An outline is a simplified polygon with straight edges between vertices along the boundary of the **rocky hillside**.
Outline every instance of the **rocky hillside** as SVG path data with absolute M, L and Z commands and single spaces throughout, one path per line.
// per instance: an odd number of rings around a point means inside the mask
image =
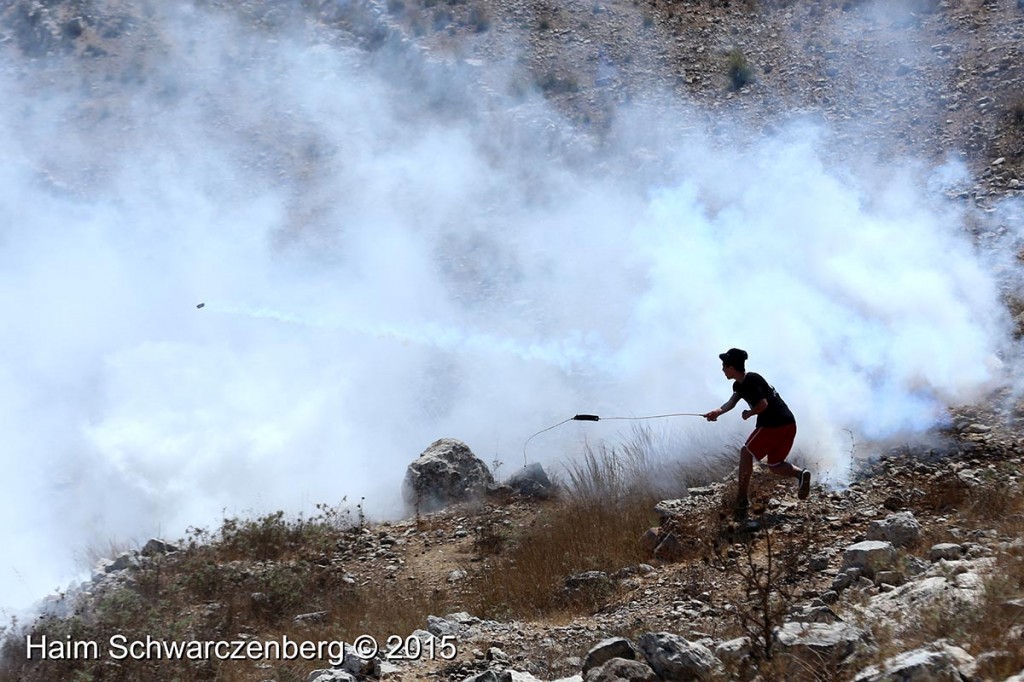
M 757 472 L 750 518 L 736 521 L 728 508 L 733 484 L 721 463 L 656 475 L 670 479 L 676 493 L 666 500 L 643 459 L 615 451 L 596 454 L 589 467 L 572 470 L 559 496 L 541 500 L 499 489 L 481 503 L 458 505 L 388 523 L 370 522 L 357 507 L 325 508 L 315 518 L 234 518 L 180 540 L 158 541 L 100 564 L 89 584 L 50 599 L 51 617 L 8 629 L 0 663 L 0 680 L 276 680 L 584 680 L 795 679 L 820 680 L 1024 680 L 1024 490 L 1018 405 L 1002 394 L 983 406 L 957 411 L 933 448 L 903 447 L 858 464 L 850 486 L 833 490 L 818 485 L 802 504 L 787 485 Z M 466 95 L 515 108 L 538 92 L 573 124 L 574 134 L 600 145 L 625 103 L 680 102 L 689 116 L 678 125 L 706 128 L 723 145 L 769 133 L 796 114 L 827 122 L 835 154 L 919 158 L 931 163 L 959 157 L 974 174 L 952 195 L 981 210 L 1024 191 L 1024 8 L 1019 1 L 968 0 L 673 2 L 658 0 L 377 0 L 341 1 L 205 0 L 195 7 L 265 34 L 343 48 L 367 64 L 386 61 L 408 78 L 424 72 L 467 76 Z M 119 94 L 125 85 L 151 85 L 168 43 L 153 18 L 161 5 L 118 0 L 13 0 L 0 6 L 0 48 L 11 56 L 13 76 L 39 87 L 69 79 L 90 96 L 74 110 L 74 124 L 111 132 L 110 145 L 130 147 L 130 117 Z M 272 137 L 242 123 L 234 132 L 252 142 L 250 153 L 274 173 L 318 163 L 318 145 L 294 128 Z M 72 195 L 103 181 L 103 167 L 77 165 L 74 149 L 55 144 L 46 174 L 53 186 Z M 361 634 L 376 638 L 377 655 L 361 658 L 342 648 L 322 648 L 307 655 L 260 655 L 267 643 L 353 643 Z M 161 642 L 229 643 L 244 654 L 232 659 L 223 650 L 161 655 Z M 159 82 L 162 97 L 175 98 L 173 77 Z M 458 109 L 458 100 L 431 104 Z
M 619 104 L 651 98 L 683 100 L 700 105 L 694 114 L 712 123 L 724 113 L 739 114 L 752 137 L 797 114 L 825 119 L 841 141 L 871 142 L 870 148 L 894 156 L 911 154 L 933 161 L 953 155 L 965 158 L 986 182 L 984 191 L 1018 191 L 1024 148 L 1024 70 L 1019 52 L 1024 41 L 1024 8 L 1010 0 L 929 0 L 801 2 L 777 0 L 667 2 L 640 0 L 542 2 L 537 0 L 396 0 L 359 3 L 305 0 L 295 9 L 270 0 L 202 0 L 196 7 L 225 14 L 256 30 L 375 51 L 394 50 L 421 65 L 467 64 L 477 70 L 482 84 L 508 93 L 537 87 L 582 129 L 606 126 Z M 0 43 L 39 65 L 51 58 L 84 60 L 104 76 L 92 84 L 101 96 L 134 79 L 145 80 L 147 65 L 160 58 L 162 37 L 147 4 L 114 0 L 16 0 L 0 12 Z
M 848 488 L 832 491 L 816 485 L 810 500 L 798 502 L 790 485 L 756 472 L 749 518 L 735 520 L 729 507 L 735 489 L 728 479 L 688 489 L 684 497 L 653 503 L 640 476 L 621 486 L 607 484 L 610 461 L 624 471 L 624 453 L 596 454 L 588 474 L 578 468 L 570 490 L 545 501 L 497 485 L 483 504 L 461 504 L 399 522 L 371 524 L 324 509 L 320 518 L 287 522 L 280 514 L 256 520 L 227 519 L 216 534 L 201 532 L 176 544 L 157 542 L 98 566 L 91 584 L 50 601 L 51 616 L 31 626 L 36 660 L 26 661 L 24 635 L 7 637 L 0 680 L 83 679 L 374 680 L 520 680 L 857 679 L 1021 680 L 1024 673 L 1024 488 L 1019 434 L 1008 425 L 1020 416 L 977 412 L 959 414 L 938 450 L 899 449 L 863 465 Z M 268 642 L 353 643 L 360 648 L 276 657 L 254 650 L 236 662 L 208 652 L 176 657 L 142 648 L 150 642 L 228 642 L 263 647 Z M 96 657 L 41 655 L 45 636 L 52 642 L 99 642 Z M 687 471 L 689 481 L 706 481 L 707 472 Z M 579 492 L 588 480 L 595 497 Z M 658 524 L 643 531 L 645 517 Z

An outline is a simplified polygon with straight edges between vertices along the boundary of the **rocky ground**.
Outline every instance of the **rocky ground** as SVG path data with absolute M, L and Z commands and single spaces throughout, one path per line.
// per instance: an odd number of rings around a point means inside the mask
M 984 487 L 1020 495 L 1022 481 L 1021 436 L 992 413 L 965 411 L 958 414 L 943 451 L 894 451 L 864 465 L 849 488 L 830 491 L 817 486 L 809 500 L 798 502 L 789 486 L 757 476 L 753 514 L 739 522 L 729 518 L 727 483 L 691 489 L 689 497 L 657 505 L 662 524 L 649 561 L 611 575 L 584 575 L 566 580 L 567 591 L 593 588 L 605 595 L 597 612 L 550 622 L 495 622 L 460 613 L 430 619 L 423 627 L 435 635 L 452 634 L 460 646 L 455 661 L 403 663 L 392 673 L 399 679 L 491 679 L 486 672 L 516 671 L 510 679 L 567 677 L 594 666 L 594 659 L 624 655 L 607 641 L 605 654 L 590 652 L 602 640 L 625 636 L 634 645 L 647 633 L 667 632 L 706 646 L 726 663 L 726 677 L 738 676 L 734 638 L 722 639 L 750 595 L 743 565 L 751 549 L 764 560 L 764 541 L 755 538 L 768 529 L 781 556 L 799 538 L 800 566 L 775 568 L 787 601 L 777 624 L 799 633 L 778 648 L 792 656 L 821 666 L 818 680 L 838 675 L 839 662 L 893 642 L 872 640 L 882 632 L 899 643 L 898 631 L 930 608 L 954 618 L 957 598 L 968 604 L 997 553 L 1024 553 L 1024 518 L 1001 518 L 1000 511 L 976 525 L 957 515 L 969 490 Z M 394 562 L 399 575 L 406 570 L 433 574 L 435 580 L 471 580 L 474 572 L 489 570 L 474 547 L 473 527 L 490 520 L 515 528 L 531 522 L 530 504 L 516 503 L 471 513 L 448 511 L 431 516 L 432 531 L 420 534 L 412 521 L 388 526 L 387 535 L 407 538 Z M 948 656 L 939 645 L 926 679 L 1003 679 L 997 663 L 1024 646 L 1024 628 L 1018 626 L 986 650 Z M 661 677 L 620 677 L 610 672 L 589 679 L 692 679 L 682 669 L 650 652 L 658 648 L 648 641 L 646 660 Z M 858 552 L 896 552 L 901 559 L 875 566 Z M 697 676 L 711 675 L 716 663 L 693 665 Z M 807 622 L 835 629 L 803 633 Z M 911 679 L 867 673 L 861 679 Z M 1005 608 L 1020 610 L 1024 605 L 1008 597 Z M 630 645 L 628 658 L 646 659 Z M 877 546 L 850 550 L 869 540 Z M 708 554 L 708 539 L 720 545 Z
M 591 571 L 564 577 L 564 606 L 535 619 L 487 619 L 465 610 L 424 614 L 418 628 L 393 633 L 397 640 L 368 662 L 350 652 L 344 664 L 309 671 L 308 682 L 367 680 L 632 680 L 747 679 L 756 677 L 751 650 L 771 642 L 773 662 L 760 662 L 760 678 L 890 680 L 896 679 L 1019 680 L 1024 672 L 1024 571 L 1024 468 L 1016 410 L 961 410 L 934 449 L 897 449 L 860 464 L 849 487 L 829 490 L 816 484 L 808 501 L 797 501 L 793 487 L 758 470 L 753 483 L 752 508 L 746 519 L 735 519 L 730 508 L 734 487 L 727 479 L 691 489 L 684 498 L 663 501 L 654 508 L 659 523 L 636 541 L 648 559 L 612 572 Z M 555 501 L 527 499 L 504 490 L 484 503 L 460 504 L 402 521 L 357 526 L 317 563 L 336 567 L 351 586 L 389 590 L 398 598 L 410 584 L 421 594 L 443 594 L 447 605 L 472 604 L 477 585 L 500 566 L 499 557 L 545 519 Z M 94 611 L 106 595 L 137 586 L 161 561 L 169 575 L 179 549 L 155 544 L 100 566 L 92 584 L 51 604 L 62 617 Z M 302 603 L 292 606 L 292 638 L 323 638 L 317 624 L 326 612 L 302 613 Z M 234 563 L 248 571 L 266 570 L 267 563 L 244 558 Z M 286 679 L 253 673 L 240 679 Z
M 659 530 L 646 536 L 650 559 L 609 573 L 567 576 L 567 605 L 575 592 L 590 608 L 569 608 L 532 621 L 485 619 L 471 612 L 424 613 L 420 628 L 454 643 L 454 658 L 416 656 L 309 675 L 309 682 L 371 677 L 408 680 L 558 679 L 587 673 L 586 680 L 674 680 L 745 676 L 743 632 L 756 637 L 757 613 L 749 604 L 761 592 L 786 607 L 770 616 L 778 659 L 795 662 L 807 679 L 1023 679 L 1023 594 L 1004 594 L 988 604 L 1010 626 L 985 644 L 953 627 L 926 629 L 955 636 L 924 650 L 914 617 L 954 620 L 980 598 L 985 576 L 1024 557 L 1020 412 L 998 396 L 986 406 L 959 411 L 935 448 L 898 449 L 861 465 L 849 487 L 832 491 L 816 486 L 810 499 L 799 503 L 789 487 L 758 474 L 750 519 L 735 521 L 728 512 L 729 482 L 713 482 L 658 508 Z M 724 111 L 740 118 L 751 137 L 773 129 L 796 112 L 829 122 L 838 154 L 868 147 L 880 155 L 912 155 L 932 162 L 958 156 L 976 173 L 955 196 L 985 211 L 997 200 L 1024 192 L 1024 7 L 1011 0 L 901 0 L 893 2 L 668 2 L 661 0 L 475 0 L 303 1 L 300 15 L 271 0 L 209 0 L 199 5 L 239 17 L 261 31 L 298 31 L 369 54 L 387 48 L 429 65 L 478 70 L 477 87 L 501 99 L 517 88 L 536 88 L 581 130 L 598 137 L 613 124 L 618 105 L 649 99 L 680 99 L 692 105 L 693 123 L 713 130 Z M 548 503 L 511 499 L 473 507 L 457 507 L 399 522 L 358 526 L 356 539 L 329 556 L 348 585 L 414 583 L 423 594 L 444 593 L 454 600 L 494 567 L 488 539 L 510 537 L 540 521 Z M 94 61 L 94 107 L 80 113 L 84 123 L 118 115 L 108 100 L 120 82 L 143 77 L 147 64 L 159 62 L 159 44 L 144 3 L 92 0 L 17 0 L 0 7 L 0 46 L 42 63 L 53 57 Z M 95 584 L 131 583 L 133 567 L 152 559 L 132 556 L 100 570 Z M 770 537 L 781 561 L 772 589 L 760 588 Z M 888 677 L 870 666 L 914 650 L 898 662 L 906 670 Z M 317 616 L 295 608 L 297 633 Z M 70 174 L 54 180 L 72 188 L 88 179 Z

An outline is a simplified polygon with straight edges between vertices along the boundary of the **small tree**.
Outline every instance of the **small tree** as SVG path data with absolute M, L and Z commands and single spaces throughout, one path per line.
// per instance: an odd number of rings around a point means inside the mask
M 744 550 L 735 567 L 743 580 L 746 601 L 738 606 L 736 613 L 741 628 L 751 642 L 753 655 L 756 659 L 771 660 L 773 653 L 773 631 L 780 625 L 788 607 L 789 596 L 780 580 L 780 563 L 775 551 L 772 531 L 767 529 L 763 532 L 764 556 L 758 557 L 756 540 L 743 544 Z
M 742 632 L 750 640 L 752 657 L 759 661 L 769 661 L 774 657 L 775 631 L 783 622 L 795 597 L 794 586 L 807 564 L 812 543 L 813 529 L 808 522 L 783 535 L 782 543 L 776 536 L 780 531 L 766 527 L 751 534 L 732 562 L 717 554 L 715 565 L 720 570 L 733 570 L 739 575 L 744 592 L 744 600 L 736 605 L 735 617 Z

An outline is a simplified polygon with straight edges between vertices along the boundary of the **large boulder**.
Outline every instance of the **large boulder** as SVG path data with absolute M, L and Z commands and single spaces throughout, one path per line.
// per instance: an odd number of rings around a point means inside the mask
M 662 679 L 686 682 L 693 680 L 709 680 L 721 672 L 721 663 L 708 648 L 697 642 L 691 642 L 677 635 L 665 632 L 643 634 L 638 641 L 638 647 L 649 665 Z
M 941 543 L 931 546 L 929 553 L 929 558 L 934 562 L 942 560 L 953 561 L 961 559 L 964 553 L 961 545 L 953 543 Z
M 842 570 L 844 571 L 849 568 L 859 568 L 866 577 L 871 578 L 878 572 L 892 569 L 896 564 L 898 555 L 892 543 L 885 541 L 864 541 L 849 546 L 844 550 Z
M 636 660 L 620 658 L 612 658 L 600 666 L 591 669 L 584 675 L 584 682 L 660 682 L 661 678 L 646 664 Z
M 938 609 L 946 613 L 954 614 L 963 609 L 970 609 L 978 604 L 982 594 L 982 582 L 978 573 L 964 572 L 948 578 L 940 575 L 914 580 L 892 590 L 875 595 L 860 610 L 865 618 L 887 624 L 895 634 L 917 625 L 919 614 Z
M 776 651 L 811 664 L 839 665 L 856 655 L 873 651 L 874 647 L 869 634 L 865 631 L 844 622 L 820 623 L 787 622 L 774 631 L 775 645 Z
M 554 486 L 540 463 L 532 463 L 511 475 L 506 484 L 521 496 L 536 499 L 548 499 L 554 495 Z
M 913 545 L 919 540 L 921 533 L 921 526 L 911 512 L 900 512 L 889 516 L 885 519 L 873 521 L 867 530 L 866 537 L 867 541 L 878 541 L 889 542 L 895 547 L 908 547 Z
M 965 650 L 942 641 L 925 647 L 901 653 L 888 659 L 880 665 L 873 665 L 860 672 L 855 678 L 855 682 L 890 682 L 897 681 L 926 682 L 959 682 L 974 678 L 976 670 L 975 661 Z
M 453 503 L 469 501 L 480 498 L 494 482 L 493 477 L 482 460 L 477 457 L 466 444 L 458 440 L 445 438 L 435 441 L 408 467 L 403 484 L 403 499 L 409 512 L 429 512 L 441 509 Z

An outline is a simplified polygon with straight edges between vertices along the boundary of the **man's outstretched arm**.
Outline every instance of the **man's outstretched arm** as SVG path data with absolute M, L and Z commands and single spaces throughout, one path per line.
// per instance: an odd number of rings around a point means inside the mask
M 716 421 L 718 417 L 734 408 L 740 399 L 739 393 L 734 392 L 730 398 L 720 408 L 711 411 L 702 415 L 709 421 Z

